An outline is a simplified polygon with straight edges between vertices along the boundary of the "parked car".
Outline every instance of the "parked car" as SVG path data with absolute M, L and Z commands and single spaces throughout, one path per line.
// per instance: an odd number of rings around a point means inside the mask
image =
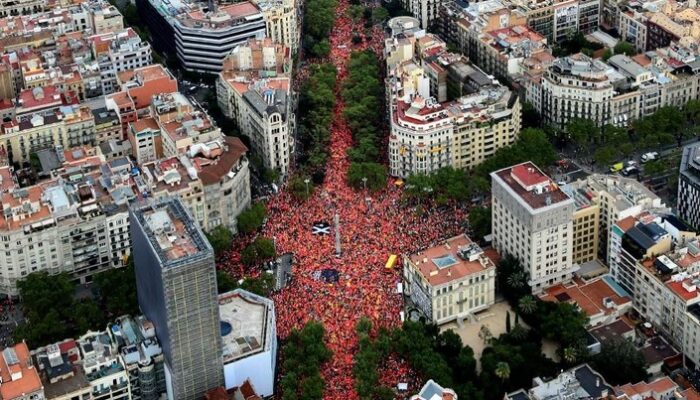
M 641 159 L 643 163 L 658 159 L 659 157 L 659 153 L 657 152 L 650 152 L 643 154 L 641 157 Z

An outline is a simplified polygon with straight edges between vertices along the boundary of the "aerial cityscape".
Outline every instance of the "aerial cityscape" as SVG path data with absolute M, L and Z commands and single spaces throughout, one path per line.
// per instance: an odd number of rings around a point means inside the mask
M 689 0 L 0 0 L 0 400 L 700 400 L 700 4 Z

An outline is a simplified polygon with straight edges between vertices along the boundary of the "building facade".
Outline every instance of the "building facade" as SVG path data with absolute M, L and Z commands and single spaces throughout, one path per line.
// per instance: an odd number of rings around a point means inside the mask
M 216 293 L 217 287 L 213 251 L 205 236 L 179 199 L 166 199 L 149 204 L 137 205 L 130 210 L 134 258 L 136 270 L 139 305 L 145 316 L 154 323 L 157 336 L 165 356 L 165 373 L 168 399 L 201 399 L 209 389 L 224 385 L 221 349 L 222 342 Z
M 535 294 L 550 285 L 569 281 L 578 267 L 573 264 L 572 253 L 573 227 L 575 207 L 574 201 L 535 165 L 530 162 L 526 162 L 491 173 L 492 183 L 492 196 L 493 246 L 500 254 L 513 256 L 519 260 L 528 276 L 528 283 Z
M 496 267 L 492 260 L 486 256 L 482 249 L 465 235 L 461 235 L 446 240 L 444 244 L 426 249 L 417 253 L 403 256 L 403 281 L 404 293 L 410 300 L 412 306 L 419 310 L 428 321 L 441 325 L 456 320 L 460 322 L 466 319 L 471 320 L 476 313 L 488 309 L 495 301 Z
M 680 168 L 678 184 L 678 204 L 677 202 L 678 215 L 681 219 L 697 229 L 700 229 L 700 146 L 696 144 L 692 144 L 684 147 Z

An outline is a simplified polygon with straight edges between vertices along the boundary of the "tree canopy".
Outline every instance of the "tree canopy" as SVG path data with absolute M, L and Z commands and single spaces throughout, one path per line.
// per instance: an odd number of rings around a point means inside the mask
M 647 379 L 646 362 L 643 355 L 629 339 L 614 339 L 602 345 L 600 353 L 594 356 L 591 362 L 593 368 L 604 376 L 607 382 L 614 385 L 620 385 L 631 382 L 638 382 Z
M 250 266 L 258 265 L 263 262 L 268 261 L 276 257 L 275 245 L 272 239 L 264 237 L 257 237 L 254 241 L 244 248 L 241 254 L 241 260 L 243 264 Z
M 335 95 L 334 90 L 336 82 L 336 68 L 332 63 L 311 65 L 309 77 L 302 86 L 300 94 L 300 100 L 299 135 L 304 152 L 300 160 L 302 175 L 310 175 L 314 183 L 321 183 L 325 174 L 325 166 L 328 155 L 328 147 L 330 139 L 330 129 L 333 109 L 335 105 Z
M 209 232 L 205 232 L 205 234 L 212 247 L 217 255 L 219 255 L 225 251 L 230 249 L 233 239 L 233 234 L 226 226 L 220 225 L 213 229 Z
M 237 219 L 237 223 L 238 231 L 243 234 L 249 234 L 259 229 L 263 224 L 267 214 L 265 206 L 263 203 L 253 203 L 251 207 L 240 214 Z
M 322 324 L 310 320 L 300 331 L 295 329 L 289 334 L 283 346 L 284 361 L 283 366 L 284 373 L 280 381 L 281 396 L 283 400 L 316 400 L 322 398 L 325 384 L 320 374 L 320 367 L 329 360 L 332 354 L 325 344 L 324 339 L 325 331 Z

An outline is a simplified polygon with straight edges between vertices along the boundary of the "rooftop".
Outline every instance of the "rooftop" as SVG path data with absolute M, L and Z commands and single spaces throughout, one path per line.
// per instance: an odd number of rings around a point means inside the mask
M 412 396 L 410 400 L 458 400 L 457 394 L 453 390 L 448 388 L 444 388 L 430 378 L 426 383 L 418 394 L 414 396 Z
M 463 234 L 446 240 L 443 244 L 429 248 L 409 256 L 410 262 L 433 287 L 455 281 L 459 281 L 467 277 L 490 270 L 495 269 L 495 265 L 492 260 L 488 258 L 480 247 L 466 236 Z
M 2 380 L 0 387 L 0 398 L 5 399 L 10 399 L 21 398 L 32 393 L 42 390 L 43 386 L 37 371 L 32 364 L 29 350 L 25 342 L 21 342 L 13 347 L 6 347 L 0 354 L 0 376 Z
M 594 328 L 589 331 L 602 345 L 613 340 L 624 338 L 628 334 L 633 331 L 633 327 L 629 326 L 623 319 L 619 319 L 609 324 Z
M 224 363 L 228 363 L 260 352 L 267 351 L 270 347 L 275 324 L 274 303 L 268 299 L 240 289 L 222 294 L 218 296 Z
M 680 168 L 680 174 L 685 178 L 693 182 L 697 185 L 700 185 L 700 144 L 694 143 L 684 147 Z
M 187 260 L 210 256 L 213 250 L 203 233 L 185 208 L 181 201 L 177 199 L 167 199 L 132 209 L 133 214 L 145 232 L 147 237 L 158 256 L 161 265 L 165 268 L 176 266 Z
M 533 210 L 544 208 L 571 200 L 567 194 L 535 165 L 531 162 L 526 162 L 491 173 L 492 179 L 497 179 L 501 181 L 516 194 L 518 198 Z
M 626 296 L 621 296 L 609 285 L 605 279 L 600 278 L 588 283 L 580 282 L 575 282 L 568 286 L 560 284 L 547 288 L 541 298 L 546 301 L 561 302 L 572 302 L 578 305 L 586 314 L 589 318 L 601 314 L 612 314 L 618 307 L 631 303 L 631 299 Z
M 634 384 L 629 383 L 622 386 L 615 387 L 615 392 L 619 394 L 624 394 L 631 398 L 640 397 L 645 399 L 650 398 L 656 399 L 665 398 L 670 393 L 680 388 L 678 386 L 673 380 L 667 376 L 663 376 L 649 383 L 641 382 Z

